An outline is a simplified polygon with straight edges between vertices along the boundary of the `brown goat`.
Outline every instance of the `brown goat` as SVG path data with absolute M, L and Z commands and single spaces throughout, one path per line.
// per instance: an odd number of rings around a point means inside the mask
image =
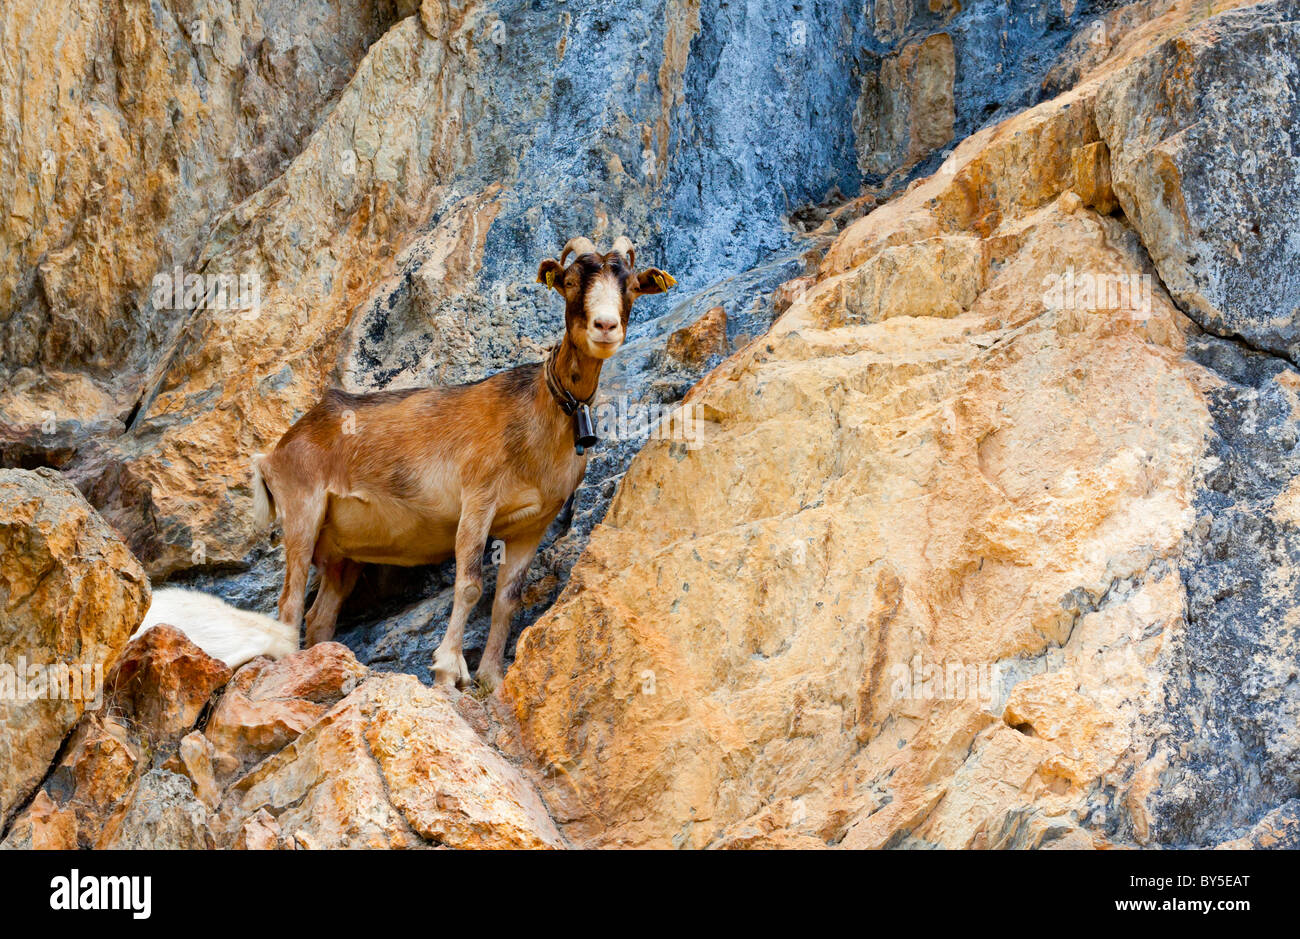
M 467 385 L 360 394 L 332 390 L 284 434 L 270 454 L 253 457 L 253 487 L 258 524 L 268 528 L 278 511 L 282 521 L 286 568 L 278 619 L 297 626 L 301 619 L 310 564 L 315 563 L 320 575 L 319 591 L 306 619 L 307 645 L 331 639 L 340 607 L 354 585 L 361 562 L 411 566 L 456 559 L 454 602 L 445 637 L 433 656 L 435 682 L 467 686 L 470 675 L 461 651 L 465 625 L 482 592 L 482 558 L 489 537 L 505 542 L 488 639 L 476 677 L 491 690 L 502 680 L 504 648 L 529 567 L 544 532 L 584 477 L 587 458 L 578 437 L 603 364 L 622 344 L 635 298 L 663 291 L 676 282 L 658 268 L 634 272 L 635 252 L 630 240 L 619 237 L 608 254 L 600 254 L 590 239 L 573 238 L 558 258 L 542 261 L 536 278 L 565 297 L 565 333 L 543 362 L 520 366 Z

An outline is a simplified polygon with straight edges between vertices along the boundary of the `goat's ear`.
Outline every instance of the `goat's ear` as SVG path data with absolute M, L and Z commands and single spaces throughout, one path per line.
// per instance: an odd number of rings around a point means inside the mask
M 637 275 L 636 292 L 639 295 L 657 294 L 665 291 L 676 284 L 675 279 L 667 273 L 657 268 L 648 268 Z
M 556 259 L 546 259 L 539 266 L 536 282 L 544 284 L 549 288 L 561 290 L 564 276 L 564 269 Z

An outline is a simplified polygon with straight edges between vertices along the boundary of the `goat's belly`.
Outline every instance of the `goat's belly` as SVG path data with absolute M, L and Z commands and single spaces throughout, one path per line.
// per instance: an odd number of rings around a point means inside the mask
M 362 562 L 409 566 L 437 563 L 454 556 L 457 520 L 419 510 L 406 503 L 391 499 L 345 496 L 332 496 L 319 544 L 322 551 Z

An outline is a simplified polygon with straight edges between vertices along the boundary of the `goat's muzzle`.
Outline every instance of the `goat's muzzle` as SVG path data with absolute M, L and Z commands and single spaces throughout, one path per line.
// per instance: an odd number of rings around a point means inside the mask
M 622 317 L 623 296 L 618 279 L 606 271 L 590 283 L 584 298 L 584 310 L 586 317 L 586 327 L 587 352 L 595 358 L 604 359 L 613 355 L 622 343 L 624 336 Z

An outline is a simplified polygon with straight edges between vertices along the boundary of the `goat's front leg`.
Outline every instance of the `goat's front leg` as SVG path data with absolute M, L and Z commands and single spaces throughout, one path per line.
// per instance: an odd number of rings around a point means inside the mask
M 496 591 L 493 605 L 490 632 L 476 676 L 479 682 L 490 691 L 494 691 L 504 678 L 503 658 L 512 618 L 519 606 L 528 571 L 545 530 L 505 541 L 504 559 L 498 572 Z
M 496 509 L 489 499 L 465 497 L 457 530 L 455 550 L 456 570 L 454 595 L 452 611 L 444 638 L 434 654 L 432 669 L 435 684 L 465 688 L 470 684 L 470 674 L 462 653 L 464 630 L 467 621 L 482 594 L 482 561 L 485 544 Z

